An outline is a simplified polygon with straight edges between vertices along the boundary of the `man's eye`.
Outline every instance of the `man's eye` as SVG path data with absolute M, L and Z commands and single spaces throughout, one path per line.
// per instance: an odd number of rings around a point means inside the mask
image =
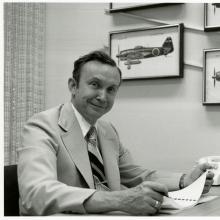
M 91 82 L 91 84 L 90 85 L 94 88 L 98 88 L 98 86 L 99 86 L 97 82 Z
M 109 89 L 108 87 L 108 92 L 111 93 L 115 93 L 116 92 L 116 88 L 112 87 L 110 87 Z

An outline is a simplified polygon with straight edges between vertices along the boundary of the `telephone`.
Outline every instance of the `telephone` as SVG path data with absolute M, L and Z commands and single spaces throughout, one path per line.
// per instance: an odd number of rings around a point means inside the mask
M 210 156 L 206 157 L 200 158 L 198 162 L 199 164 L 207 162 L 211 164 L 215 164 L 217 165 L 217 169 L 212 169 L 212 173 L 213 172 L 215 176 L 214 177 L 214 181 L 213 185 L 220 185 L 220 156 Z

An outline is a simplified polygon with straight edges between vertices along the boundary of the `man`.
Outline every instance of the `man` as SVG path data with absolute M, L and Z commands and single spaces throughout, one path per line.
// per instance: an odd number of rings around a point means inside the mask
M 212 168 L 209 164 L 199 165 L 188 174 L 155 171 L 142 168 L 134 164 L 128 151 L 122 146 L 115 128 L 110 124 L 98 119 L 111 109 L 116 95 L 121 83 L 121 72 L 112 59 L 104 53 L 99 51 L 95 51 L 78 59 L 74 64 L 73 77 L 69 79 L 68 83 L 71 94 L 71 102 L 40 113 L 33 116 L 24 127 L 23 134 L 22 147 L 19 152 L 18 176 L 20 195 L 20 210 L 22 215 L 50 215 L 63 212 L 80 213 L 98 213 L 118 210 L 135 215 L 151 215 L 156 213 L 160 208 L 163 201 L 163 197 L 167 192 L 188 186 L 195 180 L 207 169 Z M 208 192 L 213 182 L 213 173 L 209 172 L 207 176 L 203 193 Z M 98 160 L 96 165 L 93 160 Z

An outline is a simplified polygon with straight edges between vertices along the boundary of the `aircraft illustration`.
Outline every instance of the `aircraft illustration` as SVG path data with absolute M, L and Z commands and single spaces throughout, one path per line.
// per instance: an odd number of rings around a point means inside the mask
M 215 15 L 216 8 L 220 8 L 220 3 L 212 3 L 212 4 L 214 7 L 214 13 Z
M 120 51 L 116 56 L 118 59 L 118 64 L 120 59 L 120 61 L 125 61 L 124 65 L 127 65 L 127 68 L 130 69 L 132 65 L 141 63 L 140 59 L 150 58 L 151 57 L 155 57 L 163 55 L 166 55 L 174 51 L 174 49 L 171 37 L 167 37 L 162 46 L 163 47 L 151 47 L 137 46 L 132 49 L 128 49 Z
M 215 86 L 216 80 L 219 81 L 220 81 L 220 71 L 216 72 L 214 67 L 214 73 L 212 77 L 214 81 L 214 88 Z

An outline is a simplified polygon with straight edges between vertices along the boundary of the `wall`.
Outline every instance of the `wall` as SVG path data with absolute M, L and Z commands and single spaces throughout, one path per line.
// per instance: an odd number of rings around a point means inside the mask
M 202 54 L 203 48 L 217 48 L 220 44 L 219 33 L 206 33 L 186 27 L 184 37 L 184 79 L 165 79 L 130 81 L 124 81 L 119 92 L 113 109 L 104 118 L 113 122 L 119 132 L 122 142 L 134 154 L 134 159 L 142 165 L 153 168 L 184 171 L 190 169 L 198 158 L 208 155 L 220 155 L 218 138 L 220 133 L 220 106 L 202 106 Z M 103 11 L 108 8 L 108 4 L 84 3 L 80 4 L 74 3 L 49 3 L 47 7 L 47 12 L 46 81 L 46 108 L 50 107 L 69 100 L 69 95 L 67 87 L 67 80 L 71 75 L 74 60 L 86 52 L 108 45 L 108 35 L 109 31 L 151 26 L 155 24 L 146 20 L 121 14 L 107 14 Z M 148 9 L 130 12 L 135 15 L 161 20 L 166 23 L 174 24 L 182 22 L 188 27 L 203 29 L 203 4 L 185 4 L 153 9 Z M 187 64 L 197 65 L 195 67 Z

